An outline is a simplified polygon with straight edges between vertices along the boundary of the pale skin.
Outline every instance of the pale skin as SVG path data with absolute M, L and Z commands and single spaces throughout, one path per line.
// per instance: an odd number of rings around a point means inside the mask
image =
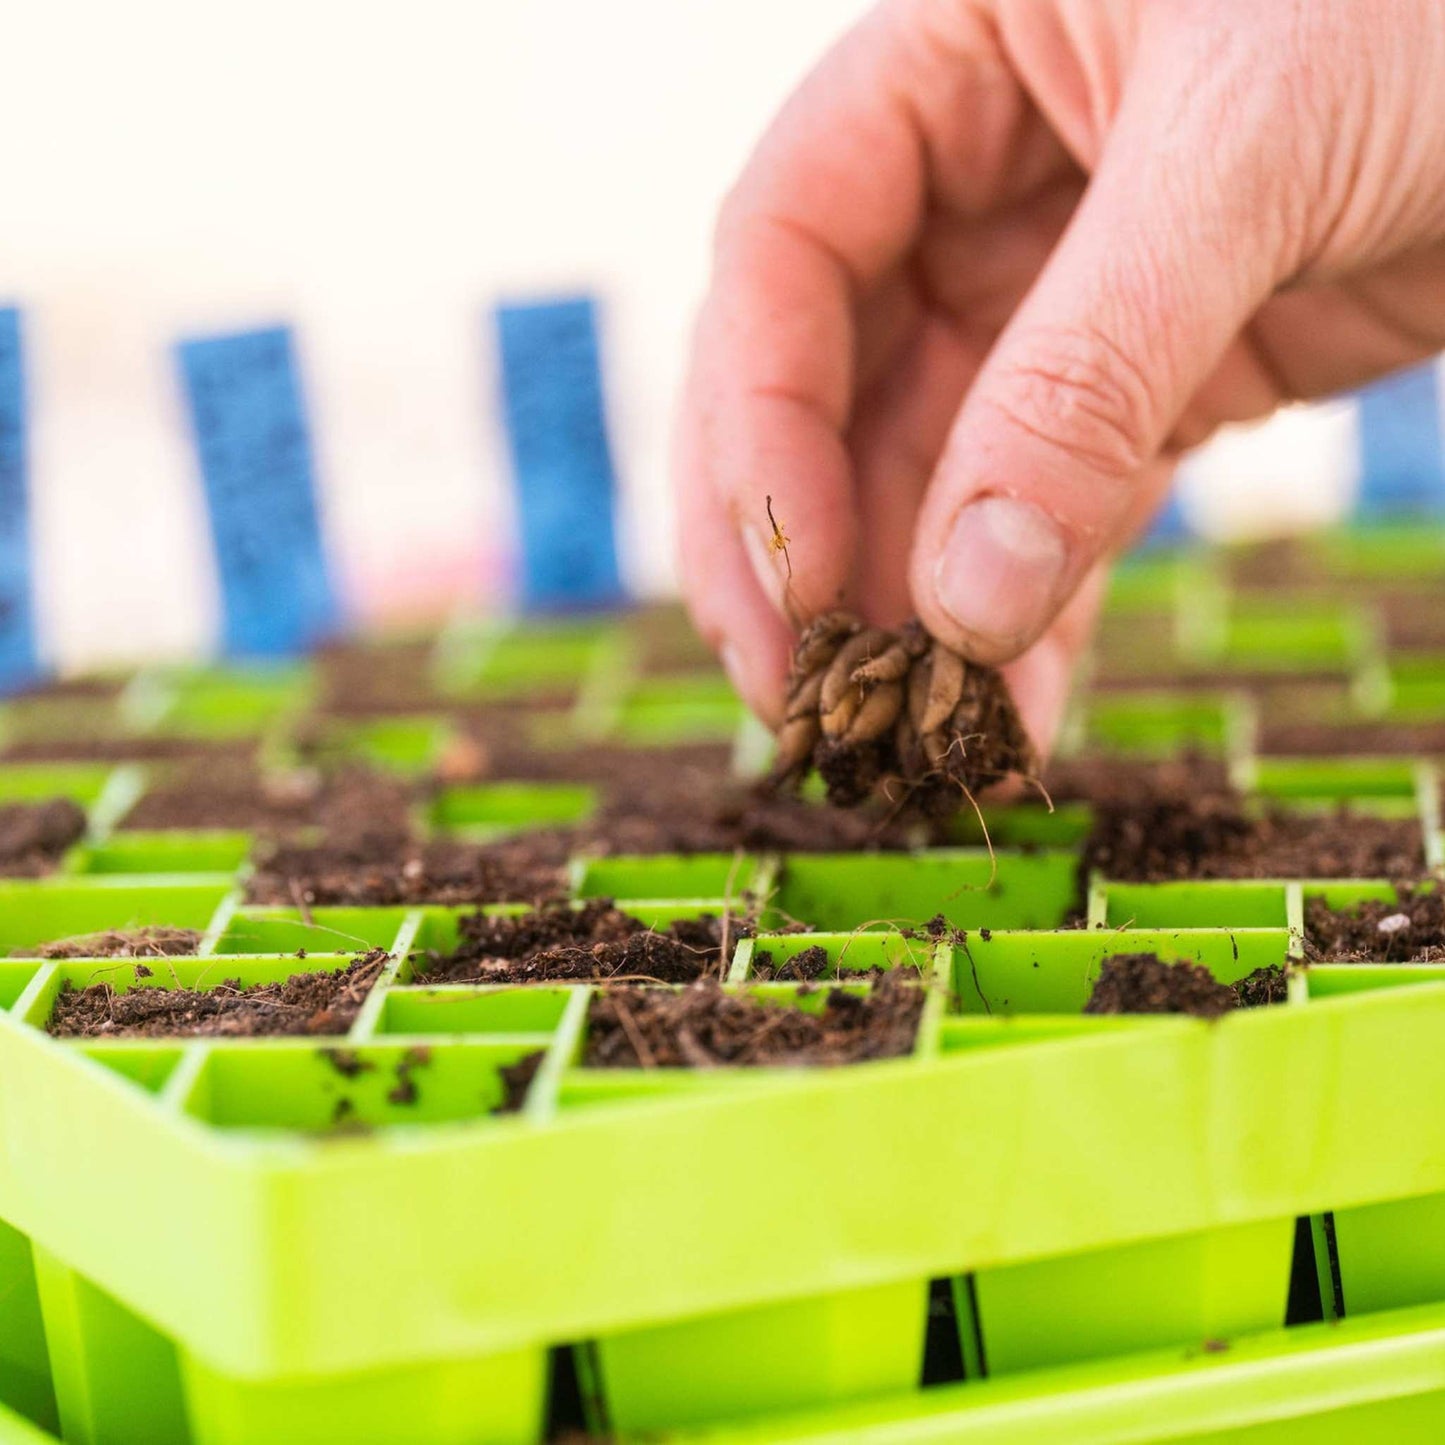
M 1156 508 L 1178 456 L 1225 423 L 1259 418 L 1288 401 L 1324 396 L 1425 358 L 1445 346 L 1445 5 L 1442 0 L 885 0 L 818 65 L 777 117 L 730 194 L 718 223 L 712 283 L 699 319 L 675 448 L 683 584 L 693 616 L 747 700 L 767 722 L 780 720 L 788 656 L 799 623 L 841 603 L 886 626 L 917 612 L 934 634 L 975 660 L 1003 664 L 1031 733 L 1046 750 L 1058 724 L 1075 661 L 1088 640 L 1108 563 Z M 786 559 L 771 543 L 766 496 L 789 539 Z

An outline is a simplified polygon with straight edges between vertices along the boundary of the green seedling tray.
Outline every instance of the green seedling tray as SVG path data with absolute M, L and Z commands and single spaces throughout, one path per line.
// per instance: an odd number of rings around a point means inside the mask
M 328 724 L 321 737 L 318 751 L 323 762 L 344 762 L 357 763 L 404 777 L 424 776 L 435 770 L 455 737 L 455 730 L 446 720 L 430 716 L 389 716 Z
M 491 624 L 477 629 L 455 629 L 440 639 L 435 667 L 440 688 L 454 695 L 499 700 L 566 692 L 573 693 L 598 683 L 615 685 L 630 674 L 634 649 L 610 621 L 557 622 L 520 625 Z
M 1243 704 L 1224 695 L 1177 692 L 1135 692 L 1098 696 L 1087 703 L 1082 744 L 1088 749 L 1134 756 L 1170 756 L 1186 749 L 1222 754 L 1233 746 L 1235 732 L 1243 723 Z
M 441 832 L 487 836 L 551 825 L 565 825 L 581 822 L 591 815 L 596 805 L 596 791 L 587 785 L 563 783 L 532 784 L 500 782 L 442 788 L 425 810 L 428 826 Z
M 639 746 L 663 746 L 676 743 L 732 740 L 742 723 L 746 711 L 725 678 L 719 675 L 653 677 L 635 684 L 619 706 L 615 728 L 618 739 Z
M 88 809 L 101 797 L 114 771 L 108 764 L 0 764 L 0 804 L 39 802 L 58 797 L 67 798 Z
M 311 668 L 288 663 L 270 666 L 254 665 L 246 669 L 201 670 L 162 677 L 158 682 L 166 699 L 156 710 L 155 723 L 158 730 L 173 735 L 223 739 L 263 734 L 271 725 L 304 708 L 313 689 Z
M 62 871 L 80 875 L 169 875 L 189 873 L 234 873 L 249 856 L 254 841 L 251 833 L 236 830 L 158 831 L 127 830 L 109 834 L 103 842 L 81 844 L 67 853 Z

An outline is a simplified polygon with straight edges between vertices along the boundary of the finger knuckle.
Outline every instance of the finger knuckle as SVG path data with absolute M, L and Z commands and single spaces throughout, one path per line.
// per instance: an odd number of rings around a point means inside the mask
M 1151 453 L 1155 408 L 1151 387 L 1140 365 L 1100 332 L 1076 327 L 1033 334 L 1019 349 L 1016 358 L 1002 364 L 989 391 L 988 403 L 1010 427 L 1024 432 L 1075 465 L 1104 477 L 1129 477 L 1141 469 Z

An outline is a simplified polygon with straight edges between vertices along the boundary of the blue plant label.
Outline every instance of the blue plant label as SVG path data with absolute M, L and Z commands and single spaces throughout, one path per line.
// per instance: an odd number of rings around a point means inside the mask
M 568 610 L 614 605 L 621 597 L 614 519 L 615 473 L 606 429 L 595 304 L 588 296 L 500 306 L 497 311 L 505 424 L 514 476 L 521 539 L 524 606 L 532 610 Z
M 317 507 L 311 444 L 290 328 L 278 327 L 182 341 L 177 350 L 206 497 L 222 596 L 224 649 L 231 655 L 284 656 L 305 650 L 336 630 L 339 612 L 329 573 Z
M 1445 437 L 1442 433 L 1441 393 L 1434 361 L 1379 381 L 1359 392 L 1361 467 L 1360 512 L 1380 516 L 1398 513 L 1438 513 L 1445 509 Z
M 20 311 L 14 308 L 0 308 L 0 691 L 12 691 L 35 680 L 39 671 L 36 636 L 28 475 L 28 451 L 25 378 Z

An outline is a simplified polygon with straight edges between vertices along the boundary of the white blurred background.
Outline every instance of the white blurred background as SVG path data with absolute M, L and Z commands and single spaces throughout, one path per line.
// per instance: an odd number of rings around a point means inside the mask
M 215 583 L 170 347 L 177 336 L 288 320 L 297 328 L 316 441 L 326 525 L 346 606 L 362 617 L 431 610 L 458 596 L 503 597 L 511 538 L 487 306 L 499 298 L 587 288 L 602 298 L 607 391 L 622 484 L 624 569 L 638 592 L 674 586 L 665 459 L 672 394 L 705 272 L 713 210 L 772 110 L 820 51 L 866 6 L 858 0 L 415 0 L 408 4 L 333 0 L 114 0 L 15 7 L 0 69 L 0 124 L 6 137 L 0 299 L 26 309 L 43 646 L 63 664 L 203 651 L 217 634 Z M 1186 507 L 1209 530 L 1337 511 L 1353 485 L 1352 407 L 1290 413 L 1193 467 Z

